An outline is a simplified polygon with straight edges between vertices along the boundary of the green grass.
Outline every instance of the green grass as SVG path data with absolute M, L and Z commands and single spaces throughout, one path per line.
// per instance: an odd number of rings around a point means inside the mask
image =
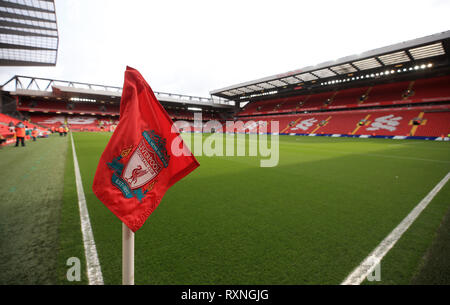
M 397 141 L 393 140 L 281 136 L 280 141 L 280 161 L 277 167 L 261 169 L 258 157 L 198 157 L 201 166 L 169 190 L 156 210 L 136 234 L 136 284 L 339 284 L 420 201 L 450 170 L 450 144 L 428 141 Z M 25 148 L 6 147 L 0 151 L 1 178 L 0 191 L 0 284 L 87 284 L 71 147 L 69 138 L 52 137 L 29 143 Z M 450 188 L 447 184 L 383 260 L 381 264 L 381 282 L 368 282 L 364 284 L 449 284 L 449 273 Z M 109 133 L 75 133 L 74 138 L 90 216 L 105 284 L 121 284 L 121 223 L 94 195 L 91 187 L 99 158 L 110 137 Z M 80 258 L 82 267 L 81 282 L 67 282 L 67 260 L 70 256 Z M 199 139 L 200 135 L 185 135 L 186 140 Z
M 421 267 L 412 281 L 413 284 L 425 284 L 446 285 L 450 285 L 450 259 L 449 261 L 450 253 L 450 208 L 449 208 L 442 222 L 439 227 L 432 245 L 424 256 Z M 447 192 L 444 194 L 439 194 L 441 201 L 448 200 L 449 196 L 449 188 L 447 185 Z
M 0 284 L 56 284 L 56 268 L 58 241 L 58 232 L 62 194 L 67 145 L 67 138 L 61 138 L 57 136 L 52 136 L 47 139 L 39 139 L 35 142 L 28 141 L 25 147 L 6 147 L 0 150 L 0 177 L 1 181 L 0 188 L 0 233 Z
M 339 284 L 420 201 L 450 170 L 450 144 L 427 141 L 397 141 L 393 140 L 281 136 L 280 141 L 280 163 L 275 168 L 260 168 L 258 157 L 197 157 L 202 166 L 169 190 L 158 208 L 136 234 L 136 284 Z M 91 187 L 98 160 L 109 138 L 109 134 L 75 133 L 74 138 L 90 216 L 103 273 L 106 284 L 119 284 L 121 280 L 121 222 L 93 195 Z M 447 185 L 382 262 L 382 283 L 409 283 L 423 266 L 422 258 L 431 244 L 444 215 L 448 209 L 449 188 Z
M 76 187 L 72 148 L 71 142 L 69 141 L 66 161 L 65 164 L 64 186 L 61 210 L 61 219 L 59 229 L 59 240 L 57 268 L 57 284 L 87 284 L 86 262 L 84 252 L 84 247 L 82 238 L 77 192 Z M 80 275 L 81 279 L 80 281 L 68 281 L 67 276 L 68 269 L 72 266 L 67 266 L 67 260 L 72 257 L 77 257 L 80 261 L 81 271 Z
M 428 208 L 424 210 L 420 216 L 398 242 L 396 246 L 387 254 L 381 263 L 381 275 L 382 281 L 369 283 L 367 280 L 364 284 L 425 284 L 429 279 L 428 283 L 433 283 L 431 275 L 438 269 L 443 273 L 450 273 L 449 262 L 449 252 L 438 248 L 432 251 L 432 254 L 427 254 L 433 240 L 437 241 L 441 244 L 445 243 L 446 238 L 445 233 L 441 233 L 438 239 L 437 232 L 439 227 L 448 231 L 450 228 L 450 223 L 442 223 L 443 216 L 449 211 L 450 184 L 447 184 L 436 196 Z M 434 282 L 439 278 L 442 284 L 450 284 L 449 278 L 435 274 Z M 428 274 L 425 279 L 420 282 L 414 278 L 419 276 L 424 279 L 424 274 Z M 430 265 L 430 258 L 436 260 Z

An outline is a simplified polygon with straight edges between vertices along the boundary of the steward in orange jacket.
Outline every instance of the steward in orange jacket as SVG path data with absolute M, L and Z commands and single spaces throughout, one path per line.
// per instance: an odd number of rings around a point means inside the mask
M 14 146 L 18 147 L 20 141 L 22 146 L 25 146 L 25 139 L 26 131 L 25 127 L 22 122 L 20 122 L 16 125 L 15 129 L 16 137 L 16 145 Z
M 33 141 L 36 141 L 36 139 L 38 135 L 38 131 L 36 127 L 32 130 L 31 136 L 32 134 Z
M 64 131 L 64 127 L 61 125 L 58 130 L 60 136 L 63 136 Z

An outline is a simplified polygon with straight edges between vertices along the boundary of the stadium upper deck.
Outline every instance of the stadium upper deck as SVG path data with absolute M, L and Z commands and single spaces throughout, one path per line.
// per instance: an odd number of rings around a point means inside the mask
M 413 80 L 430 77 L 450 75 L 450 31 L 444 32 L 380 48 L 357 55 L 348 56 L 334 61 L 329 61 L 321 64 L 238 84 L 211 91 L 211 95 L 228 99 L 238 103 L 280 98 L 353 88 L 366 87 L 387 83 Z
M 110 86 L 77 82 L 22 76 L 14 76 L 2 86 L 2 96 L 4 100 L 14 100 L 15 107 L 12 107 L 14 111 L 65 114 L 91 115 L 119 117 L 119 108 L 122 91 L 121 87 Z M 154 92 L 158 99 L 165 108 L 174 118 L 183 119 L 193 119 L 193 112 L 203 112 L 205 118 L 220 118 L 222 114 L 226 115 L 230 111 L 234 109 L 233 103 L 227 100 L 220 98 L 209 98 L 158 92 Z

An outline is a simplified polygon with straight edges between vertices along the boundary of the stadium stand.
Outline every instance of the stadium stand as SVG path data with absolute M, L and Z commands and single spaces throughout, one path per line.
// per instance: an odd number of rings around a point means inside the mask
M 279 114 L 280 113 L 293 112 L 298 110 L 307 100 L 309 96 L 300 96 L 298 97 L 289 97 L 284 99 L 284 101 L 278 109 Z
M 360 135 L 368 135 L 399 136 L 408 136 L 411 129 L 411 125 L 409 123 L 412 119 L 418 116 L 420 112 L 418 111 L 402 111 L 384 110 L 368 114 L 366 118 L 366 122 L 360 128 L 356 127 L 358 129 L 353 131 L 353 134 Z
M 372 87 L 370 91 L 367 95 L 367 99 L 362 103 L 366 106 L 391 105 L 395 103 L 405 103 L 401 95 L 408 89 L 410 82 L 398 82 L 400 83 L 385 84 Z
M 360 88 L 355 88 L 339 91 L 334 97 L 328 108 L 331 109 L 341 108 L 345 108 L 351 106 L 351 105 L 356 106 L 363 103 L 367 100 L 367 96 L 371 89 L 371 87 L 364 87 Z
M 298 96 L 282 99 L 278 99 L 262 101 L 247 104 L 245 108 L 236 115 L 241 117 L 266 114 L 308 111 L 315 111 L 325 109 L 359 108 L 364 107 L 383 106 L 440 101 L 450 101 L 450 76 L 436 78 L 426 79 L 419 79 L 415 81 L 402 82 L 357 88 L 346 89 L 337 91 Z M 406 94 L 410 89 L 410 93 Z
M 9 125 L 11 124 L 14 126 L 20 122 L 23 122 L 28 129 L 32 129 L 36 127 L 39 133 L 43 134 L 47 133 L 47 129 L 44 127 L 33 123 L 29 121 L 23 121 L 13 117 L 0 113 L 0 134 L 3 138 L 7 139 L 6 140 L 5 144 L 11 144 L 15 142 L 15 134 L 13 130 L 11 130 Z M 26 140 L 29 140 L 30 136 L 26 136 Z
M 75 113 L 80 114 L 89 113 L 93 113 L 97 115 L 119 115 L 119 107 L 115 105 L 94 104 L 82 103 L 69 103 L 58 101 L 51 101 L 29 100 L 23 100 L 18 102 L 17 110 L 22 111 L 30 111 L 55 112 L 59 112 L 72 114 Z
M 242 128 L 237 132 L 259 132 L 257 126 L 263 125 L 268 127 L 270 132 L 271 121 L 278 120 L 281 134 L 320 134 L 329 135 L 338 134 L 342 135 L 399 136 L 436 137 L 447 136 L 450 132 L 450 76 L 443 76 L 430 78 L 345 89 L 335 91 L 266 100 L 247 104 L 236 116 L 245 122 L 250 122 L 246 131 Z
M 338 134 L 352 136 L 364 135 L 379 136 L 395 136 L 440 137 L 450 132 L 450 76 L 421 79 L 330 91 L 326 92 L 265 100 L 249 103 L 235 115 L 246 124 L 237 128 L 235 132 L 272 132 L 273 120 L 279 123 L 279 134 L 307 134 L 330 135 Z M 22 99 L 17 99 L 17 110 L 24 114 L 32 123 L 49 128 L 67 124 L 72 130 L 95 131 L 105 131 L 118 123 L 119 104 L 76 102 L 27 97 Z M 193 125 L 194 115 L 197 111 L 190 111 L 183 107 L 166 106 L 166 110 L 172 119 L 189 121 L 181 128 L 183 132 L 199 132 L 212 129 Z M 215 132 L 234 132 L 226 129 L 219 112 L 202 111 L 203 121 L 219 120 L 224 128 L 214 128 Z M 0 130 L 4 136 L 9 136 L 7 125 L 10 121 L 16 123 L 20 120 L 2 115 Z
M 72 131 L 113 131 L 118 123 L 120 112 L 121 87 L 116 87 L 76 82 L 16 75 L 2 85 L 0 105 L 3 112 L 15 117 L 14 122 L 19 120 L 27 120 L 49 129 L 56 129 L 63 125 L 67 125 Z M 187 126 L 186 131 L 198 132 L 202 131 L 202 126 L 194 126 L 192 122 L 196 114 L 200 114 L 203 122 L 213 120 L 223 121 L 228 118 L 232 118 L 234 107 L 230 102 L 220 98 L 209 98 L 158 92 L 154 92 L 160 102 L 173 120 L 184 120 L 191 123 L 191 127 Z M 1 126 L 0 131 L 6 134 L 7 128 Z
M 12 137 L 14 136 L 14 132 L 11 132 L 8 126 L 2 122 L 0 124 L 0 133 L 3 137 L 7 138 Z
M 318 113 L 287 115 L 279 115 L 248 117 L 243 120 L 244 124 L 235 132 L 245 132 L 250 133 L 261 132 L 258 126 L 267 126 L 267 132 L 275 132 L 271 129 L 272 121 L 278 121 L 280 134 L 316 134 L 331 135 L 335 134 L 344 135 L 395 136 L 406 136 L 439 137 L 443 135 L 447 135 L 450 130 L 450 105 L 442 106 L 429 106 L 418 109 L 405 107 L 389 109 L 372 109 L 362 110 L 334 111 Z M 418 119 L 418 125 L 414 125 L 415 119 Z M 231 130 L 225 130 L 228 132 L 234 132 Z
M 427 79 L 420 79 L 415 82 L 413 88 L 414 92 L 413 93 L 412 100 L 415 102 L 422 102 L 445 101 L 450 101 L 450 76 L 445 76 L 443 77 Z
M 20 122 L 23 122 L 23 120 L 20 120 L 16 118 L 9 116 L 5 114 L 0 113 L 0 123 L 2 123 L 2 125 L 6 125 L 6 126 L 11 122 L 15 123 L 13 124 L 15 125 Z M 31 122 L 25 122 L 28 127 L 30 128 L 34 128 L 34 127 L 42 129 L 42 127 Z
M 450 131 L 450 112 L 448 109 L 447 111 L 435 112 L 423 112 L 422 120 L 420 120 L 419 125 L 416 125 L 417 128 L 413 125 L 411 129 L 411 135 L 414 136 L 428 137 L 430 136 L 443 137 L 447 137 Z
M 235 132 L 274 132 L 285 134 L 364 136 L 437 137 L 450 134 L 450 71 L 449 58 L 450 32 L 445 32 L 320 64 L 211 91 L 211 98 L 206 98 L 154 92 L 172 120 L 186 120 L 180 128 L 183 132 L 234 131 L 204 125 L 206 121 L 217 120 L 223 127 L 228 119 L 243 122 L 242 126 L 237 125 Z M 15 90 L 1 92 L 17 106 L 13 110 L 33 122 L 46 127 L 58 127 L 62 124 L 67 124 L 74 130 L 89 130 L 96 131 L 109 130 L 119 119 L 121 88 L 83 83 L 15 76 L 3 86 L 15 84 Z M 194 119 L 198 113 L 202 113 L 202 123 L 193 123 Z M 279 129 L 274 128 L 274 122 L 278 122 Z
M 71 130 L 97 131 L 108 130 L 108 126 L 115 125 L 119 122 L 113 119 L 108 119 L 100 118 L 97 116 L 65 115 L 59 114 L 38 114 L 30 113 L 30 120 L 40 125 L 45 126 L 49 128 L 53 127 L 57 128 L 62 125 L 68 125 Z

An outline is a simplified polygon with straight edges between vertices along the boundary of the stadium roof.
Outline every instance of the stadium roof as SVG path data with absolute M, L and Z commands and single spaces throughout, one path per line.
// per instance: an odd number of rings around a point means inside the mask
M 94 84 L 59 80 L 42 78 L 23 76 L 14 76 L 1 87 L 2 91 L 9 91 L 10 95 L 40 97 L 66 99 L 78 101 L 84 101 L 95 102 L 96 100 L 103 101 L 120 102 L 122 91 L 121 87 Z M 209 98 L 170 93 L 154 92 L 157 99 L 161 102 L 172 103 L 196 106 L 207 106 L 215 108 L 232 108 L 233 106 L 230 101 L 219 98 Z
M 395 74 L 420 72 L 421 70 L 449 66 L 450 42 L 450 31 L 444 32 L 368 51 L 361 54 L 344 57 L 334 61 L 330 61 L 296 70 L 234 85 L 224 88 L 211 91 L 211 95 L 238 101 L 246 101 L 284 92 L 322 87 L 352 82 L 362 81 L 366 79 L 377 79 L 381 77 L 389 77 Z
M 56 65 L 59 40 L 54 0 L 0 0 L 0 66 L 52 66 Z

